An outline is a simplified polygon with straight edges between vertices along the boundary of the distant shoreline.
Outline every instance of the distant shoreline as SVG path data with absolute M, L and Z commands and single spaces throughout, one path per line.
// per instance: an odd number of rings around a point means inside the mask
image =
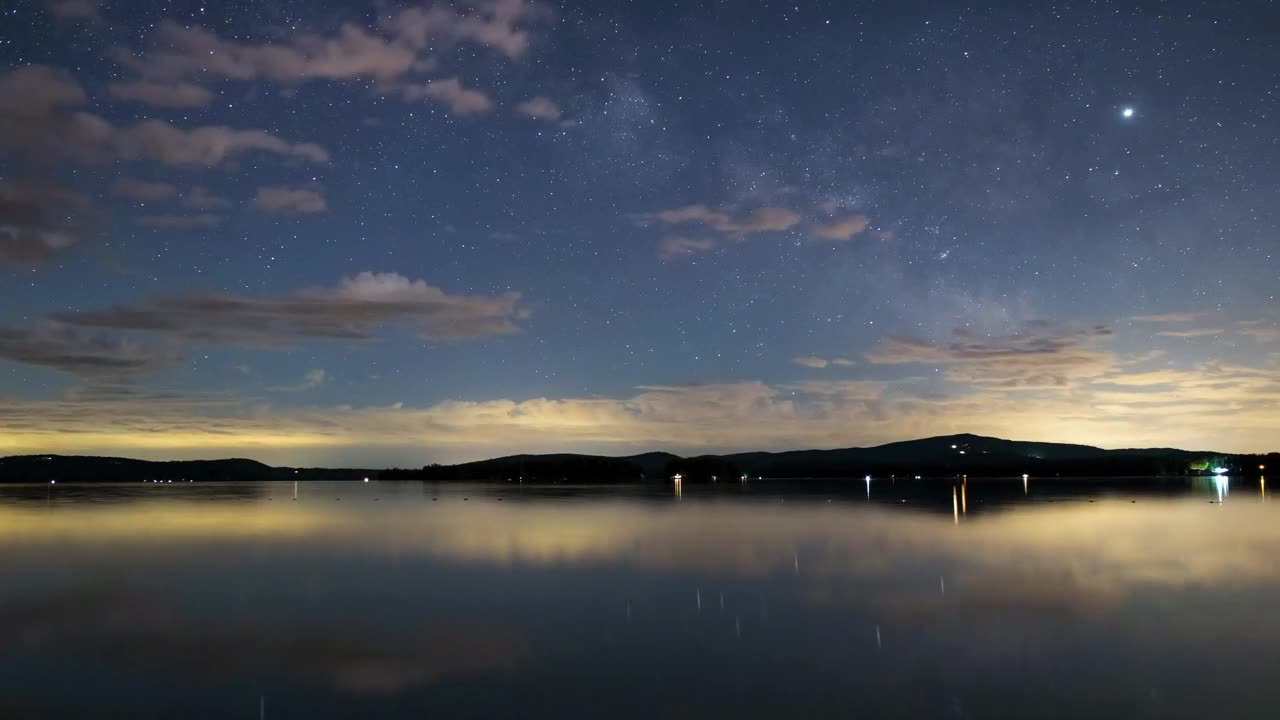
M 1162 448 L 1110 450 L 1080 445 L 1015 441 L 972 435 L 951 435 L 864 448 L 743 453 L 686 457 L 660 452 L 621 457 L 571 454 L 519 455 L 454 465 L 433 465 L 409 469 L 310 468 L 274 467 L 252 460 L 151 461 L 108 457 L 35 455 L 0 458 L 0 483 L 193 481 L 200 482 L 314 480 L 406 480 L 580 484 L 671 483 L 678 475 L 682 483 L 742 482 L 742 478 L 778 480 L 855 480 L 870 476 L 883 479 L 1020 478 L 1023 474 L 1040 479 L 1170 479 L 1233 475 L 1264 475 L 1267 467 L 1280 468 L 1280 453 L 1246 455 Z

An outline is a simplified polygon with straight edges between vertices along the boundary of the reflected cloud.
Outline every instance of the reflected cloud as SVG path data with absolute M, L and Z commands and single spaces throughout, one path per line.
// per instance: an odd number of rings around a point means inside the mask
M 948 601 L 989 605 L 1056 606 L 1066 610 L 1088 610 L 1117 603 L 1141 588 L 1181 589 L 1214 586 L 1264 586 L 1280 582 L 1274 551 L 1280 544 L 1280 529 L 1262 503 L 1232 503 L 1207 514 L 1202 500 L 1046 504 L 1002 512 L 951 516 L 875 506 L 750 503 L 645 504 L 609 501 L 565 504 L 537 501 L 518 503 L 479 502 L 415 505 L 405 501 L 372 508 L 319 500 L 308 502 L 304 502 L 249 506 L 205 504 L 57 508 L 54 513 L 27 507 L 0 508 L 0 544 L 78 543 L 199 544 L 267 541 L 380 555 L 435 557 L 458 563 L 505 566 L 624 567 L 648 573 L 751 577 L 793 572 L 799 548 L 806 548 L 801 576 L 817 596 L 839 597 L 844 589 L 873 579 L 880 588 L 915 587 L 920 575 L 947 575 Z M 918 592 L 885 596 L 884 608 L 910 614 Z M 965 491 L 963 505 L 981 501 Z M 940 502 L 951 489 L 938 488 Z

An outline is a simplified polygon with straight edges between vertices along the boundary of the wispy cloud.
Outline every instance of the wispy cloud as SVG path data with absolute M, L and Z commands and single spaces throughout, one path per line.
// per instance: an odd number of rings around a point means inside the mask
M 151 182 L 125 177 L 120 177 L 111 184 L 111 193 L 140 201 L 159 201 L 167 199 L 175 193 L 175 189 L 171 184 L 160 182 Z
M 1108 328 L 1096 326 L 1064 335 L 1029 334 L 997 338 L 974 338 L 963 332 L 955 333 L 951 342 L 936 344 L 908 337 L 888 337 L 864 356 L 869 362 L 882 365 L 929 364 L 948 367 L 946 376 L 949 380 L 966 385 L 1028 390 L 1069 387 L 1083 379 L 1098 377 L 1114 367 L 1117 361 L 1113 354 L 1094 347 L 1093 340 L 1111 334 Z
M 100 0 L 45 0 L 45 4 L 51 14 L 60 19 L 81 20 L 92 20 L 100 17 Z
M 1198 329 L 1180 330 L 1169 330 L 1157 332 L 1157 335 L 1163 337 L 1170 337 L 1186 339 L 1219 336 L 1227 331 L 1223 328 L 1196 328 Z
M 1152 323 L 1177 323 L 1194 322 L 1205 318 L 1209 316 L 1209 312 L 1173 312 L 1161 314 L 1136 316 L 1132 319 L 1137 322 Z
M 1248 337 L 1258 343 L 1275 343 L 1280 342 L 1280 326 L 1275 319 L 1260 319 L 1256 320 L 1239 321 L 1234 324 L 1235 331 L 1239 334 Z
M 112 83 L 108 85 L 108 91 L 113 98 L 137 102 L 160 108 L 191 108 L 206 107 L 212 103 L 214 94 L 204 87 L 186 82 L 174 82 L 135 81 Z
M 302 392 L 316 388 L 325 383 L 328 379 L 325 370 L 321 369 L 314 369 L 307 372 L 299 383 L 293 385 L 277 386 L 268 387 L 268 391 L 273 392 L 293 393 Z
M 324 196 L 317 191 L 306 189 L 298 189 L 282 187 L 265 187 L 259 189 L 254 201 L 254 206 L 265 212 L 275 214 L 314 214 L 326 212 L 327 208 Z
M 409 325 L 423 339 L 440 340 L 487 337 L 518 332 L 517 321 L 529 316 L 519 305 L 520 294 L 512 293 L 494 297 L 451 295 L 420 280 L 414 281 L 397 274 L 365 272 L 342 280 L 337 288 L 308 290 L 278 297 L 249 297 L 215 293 L 153 298 L 134 304 L 117 306 L 107 310 L 57 314 L 54 319 L 72 325 L 107 329 L 151 331 L 190 341 L 231 344 L 268 348 L 284 346 L 303 339 L 372 340 L 380 327 L 401 323 Z
M 448 105 L 452 114 L 460 116 L 474 115 L 486 112 L 493 108 L 493 101 L 482 91 L 464 87 L 457 77 L 433 80 L 421 85 L 407 85 L 402 92 L 406 100 L 414 100 L 426 98 L 438 101 Z
M 856 365 L 856 362 L 847 358 L 839 357 L 829 359 L 820 357 L 811 356 L 795 357 L 792 362 L 795 364 L 815 369 L 820 369 L 833 366 L 840 367 L 851 367 Z
M 291 86 L 318 80 L 341 81 L 369 78 L 391 86 L 412 72 L 430 71 L 437 63 L 436 54 L 449 46 L 466 43 L 492 48 L 513 61 L 524 54 L 530 43 L 529 27 L 550 13 L 546 5 L 525 0 L 479 0 L 461 12 L 446 4 L 408 8 L 384 14 L 376 29 L 354 22 L 342 23 L 334 34 L 295 33 L 271 43 L 256 43 L 227 39 L 201 27 L 186 26 L 167 19 L 157 26 L 153 46 L 145 51 L 119 50 L 114 59 L 140 77 L 150 82 L 170 82 L 209 77 L 243 81 L 268 80 Z
M 330 157 L 323 148 L 311 143 L 293 144 L 263 130 L 240 130 L 217 126 L 181 129 L 159 120 L 149 120 L 126 126 L 118 126 L 95 114 L 71 110 L 85 102 L 84 90 L 64 71 L 41 65 L 31 65 L 0 75 L 0 143 L 27 157 L 72 159 L 83 162 L 101 162 L 113 160 L 153 161 L 172 166 L 211 167 L 242 153 L 258 151 L 293 157 L 315 163 L 326 163 Z
M 707 253 L 713 251 L 717 246 L 716 240 L 712 238 L 697 238 L 676 235 L 664 237 L 658 248 L 659 256 L 663 259 L 669 260 Z
M 868 219 L 861 215 L 854 215 L 844 219 L 825 224 L 816 225 L 813 231 L 816 236 L 825 239 L 843 242 L 851 239 L 856 235 L 864 231 L 868 224 Z
M 221 222 L 221 218 L 213 214 L 179 215 L 167 215 L 151 215 L 140 217 L 137 222 L 144 226 L 167 229 L 192 229 L 217 227 Z
M 788 209 L 775 207 L 764 207 L 752 211 L 744 217 L 736 219 L 726 211 L 713 209 L 703 205 L 691 205 L 680 208 L 656 212 L 639 216 L 640 222 L 648 224 L 656 222 L 666 225 L 676 225 L 688 223 L 703 224 L 723 234 L 739 237 L 754 233 L 786 231 L 798 224 L 802 218 L 796 213 Z
M 123 338 L 82 333 L 59 323 L 42 323 L 30 328 L 0 328 L 0 358 L 14 362 L 50 368 L 96 381 L 120 381 L 171 367 L 178 362 L 180 356 L 175 346 L 147 347 Z
M 67 189 L 57 184 L 35 180 L 10 181 L 0 180 L 0 263 L 27 265 L 39 265 L 77 242 L 84 233 L 92 215 L 92 207 L 88 196 Z
M 644 387 L 617 397 L 566 397 L 443 402 L 428 406 L 275 408 L 246 403 L 239 409 L 160 400 L 144 402 L 127 400 L 111 405 L 21 401 L 0 403 L 0 437 L 10 450 L 111 447 L 173 456 L 179 448 L 272 448 L 300 459 L 317 449 L 360 448 L 379 450 L 415 448 L 413 457 L 451 462 L 517 452 L 626 452 L 659 448 L 692 452 L 864 445 L 948 432 L 970 432 L 1023 439 L 1087 443 L 1108 447 L 1203 446 L 1205 422 L 1213 422 L 1223 451 L 1269 449 L 1280 429 L 1280 368 L 1207 365 L 1186 370 L 1128 373 L 1119 367 L 1062 388 L 1048 385 L 1033 393 L 996 384 L 953 385 L 946 392 L 926 392 L 915 380 L 808 382 L 780 385 L 746 381 L 719 385 Z
M 531 118 L 553 122 L 559 121 L 563 115 L 559 106 L 549 98 L 538 96 L 523 102 L 517 106 L 518 111 Z
M 230 205 L 229 201 L 212 193 L 205 188 L 200 186 L 195 186 L 187 195 L 184 199 L 184 204 L 189 207 L 204 210 L 222 208 Z

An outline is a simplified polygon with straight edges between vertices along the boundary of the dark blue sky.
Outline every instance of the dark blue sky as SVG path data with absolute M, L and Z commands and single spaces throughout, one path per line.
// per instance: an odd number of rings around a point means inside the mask
M 278 462 L 422 463 L 526 450 L 708 450 L 856 445 L 958 430 L 1109 445 L 1187 445 L 1262 450 L 1276 431 L 1280 378 L 1277 329 L 1280 45 L 1268 31 L 1280 18 L 1267 3 L 1004 3 L 965 7 L 934 3 L 594 2 L 357 3 L 345 2 L 128 3 L 30 0 L 7 7 L 0 34 L 0 399 L 1 451 L 179 456 L 248 455 Z

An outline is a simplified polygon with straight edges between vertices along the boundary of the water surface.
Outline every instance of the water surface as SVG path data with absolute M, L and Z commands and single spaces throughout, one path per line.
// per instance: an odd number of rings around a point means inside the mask
M 405 483 L 143 484 L 123 486 L 0 486 L 0 717 L 320 718 L 325 717 L 535 717 L 1270 718 L 1280 706 L 1280 615 L 1280 515 L 1258 477 L 1229 480 L 1070 484 L 1050 480 L 800 483 L 670 487 L 583 488 Z

